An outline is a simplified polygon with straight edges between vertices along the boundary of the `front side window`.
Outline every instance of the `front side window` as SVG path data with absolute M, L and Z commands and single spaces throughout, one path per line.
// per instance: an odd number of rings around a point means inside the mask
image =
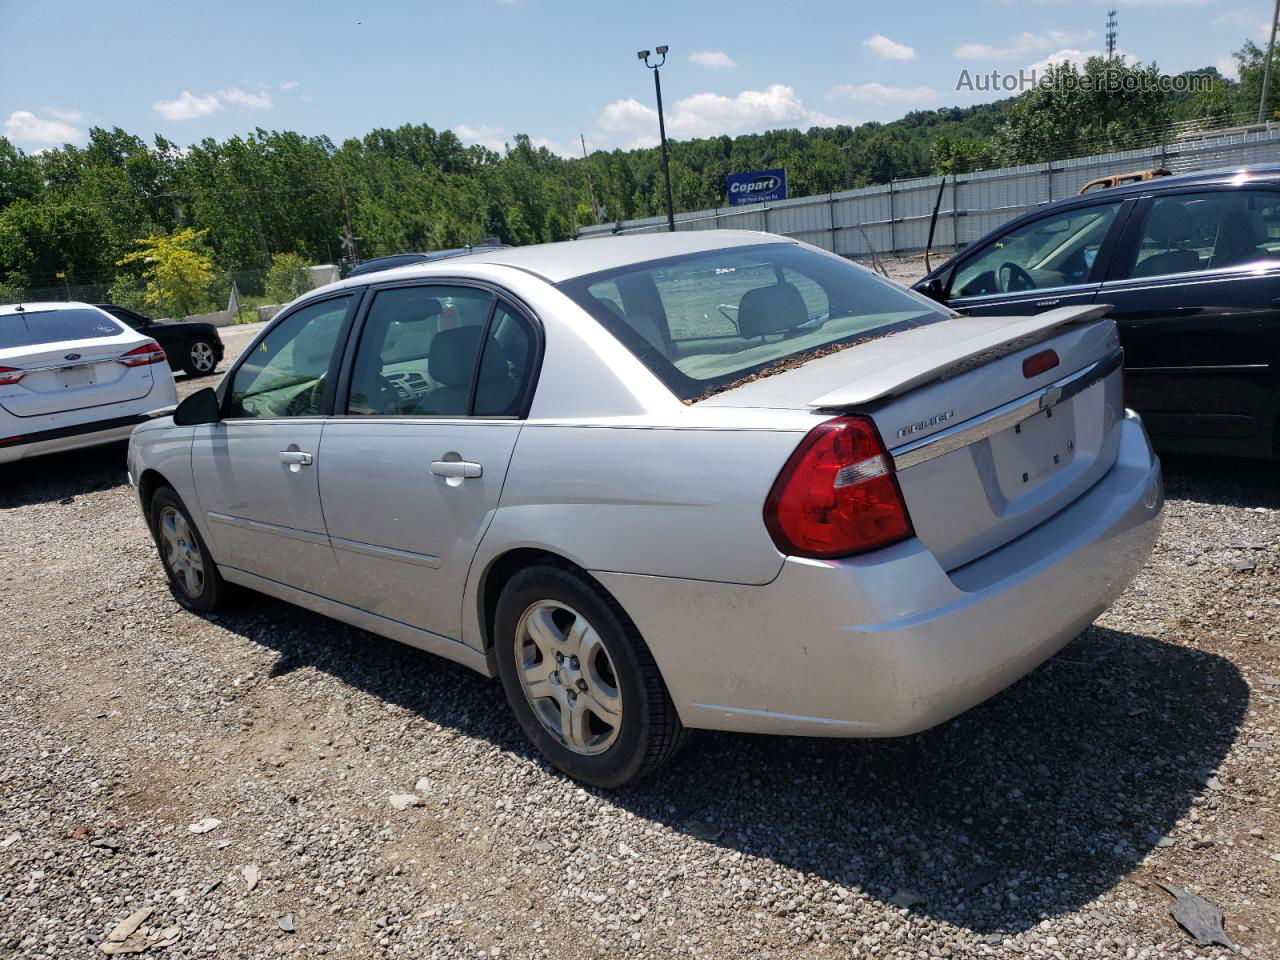
M 615 335 L 679 397 L 690 401 L 797 356 L 946 319 L 952 315 L 945 308 L 853 264 L 789 243 L 730 248 L 641 263 L 564 282 L 559 288 Z
M 1233 189 L 1159 197 L 1151 203 L 1144 225 L 1142 237 L 1129 272 L 1130 277 L 1149 277 L 1231 267 L 1280 258 L 1280 194 L 1264 191 Z
M 466 417 L 483 336 L 494 299 L 491 293 L 468 286 L 411 286 L 378 291 L 369 310 L 353 364 L 347 414 L 361 416 Z
M 320 414 L 327 375 L 350 302 L 351 296 L 341 296 L 300 308 L 285 318 L 258 343 L 252 355 L 237 368 L 232 382 L 229 416 L 235 418 L 269 418 L 315 416 Z
M 1097 255 L 1120 208 L 1120 202 L 1090 206 L 1047 216 L 1010 231 L 961 264 L 952 283 L 951 296 L 960 297 L 1011 293 L 1081 284 L 1088 281 Z

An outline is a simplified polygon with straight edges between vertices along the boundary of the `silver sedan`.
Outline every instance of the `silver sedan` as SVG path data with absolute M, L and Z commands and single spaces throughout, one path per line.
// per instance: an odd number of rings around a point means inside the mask
M 128 465 L 178 603 L 211 612 L 235 583 L 497 675 L 520 724 L 552 764 L 583 781 L 614 787 L 650 772 L 674 754 L 691 728 L 842 737 L 902 736 L 944 721 L 999 691 L 1054 653 L 1100 614 L 1142 566 L 1157 536 L 1163 499 L 1160 472 L 1139 419 L 1123 408 L 1119 341 L 1104 306 L 1067 307 L 1030 317 L 963 317 L 824 251 L 768 234 L 704 231 L 505 249 L 358 277 L 310 293 L 284 310 L 213 389 L 189 396 L 173 416 L 135 430 Z

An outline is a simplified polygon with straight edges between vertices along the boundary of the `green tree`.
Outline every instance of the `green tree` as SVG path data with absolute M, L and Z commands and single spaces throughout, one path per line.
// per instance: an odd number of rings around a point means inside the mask
M 307 261 L 299 255 L 292 253 L 274 254 L 266 277 L 265 288 L 266 295 L 276 303 L 288 303 L 311 288 Z
M 145 303 L 180 316 L 194 313 L 208 305 L 209 291 L 214 278 L 213 261 L 204 253 L 203 238 L 207 231 L 185 228 L 171 235 L 153 234 L 137 241 L 138 250 L 128 253 L 116 263 L 120 266 L 137 266 L 145 283 Z

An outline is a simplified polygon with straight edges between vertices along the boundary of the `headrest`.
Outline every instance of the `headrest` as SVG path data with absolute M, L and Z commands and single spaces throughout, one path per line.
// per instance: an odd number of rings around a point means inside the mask
M 1166 200 L 1158 203 L 1151 215 L 1149 224 L 1146 231 L 1148 236 L 1154 241 L 1165 244 L 1192 239 L 1193 230 L 1192 221 L 1186 208 L 1180 201 Z
M 1227 213 L 1220 228 L 1219 246 L 1231 244 L 1240 249 L 1252 248 L 1263 242 L 1267 237 L 1266 227 L 1260 215 L 1251 210 L 1233 209 Z
M 428 371 L 432 379 L 446 386 L 456 387 L 469 386 L 473 374 L 476 358 L 484 328 L 479 325 L 457 327 L 439 332 L 432 338 L 428 360 Z
M 803 298 L 798 289 L 788 282 L 782 281 L 769 286 L 749 290 L 740 300 L 738 312 L 738 325 L 741 336 L 748 339 L 764 335 L 793 329 L 808 320 L 808 311 Z
M 388 320 L 392 322 L 407 323 L 422 321 L 442 313 L 442 306 L 438 299 L 425 295 L 419 295 L 411 291 L 398 291 L 394 297 L 388 298 L 390 301 L 385 308 Z

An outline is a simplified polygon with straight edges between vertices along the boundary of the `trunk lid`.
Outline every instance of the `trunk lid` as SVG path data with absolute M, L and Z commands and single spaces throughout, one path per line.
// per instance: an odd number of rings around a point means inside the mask
M 702 400 L 698 405 L 808 408 L 818 414 L 861 413 L 873 419 L 892 456 L 900 486 L 917 536 L 949 571 L 978 558 L 1048 519 L 1091 487 L 1116 461 L 1123 408 L 1119 343 L 1114 322 L 1100 318 L 1108 306 L 1065 308 L 1026 318 L 964 317 L 870 341 Z M 1049 349 L 1059 358 L 1052 368 L 1027 377 L 1022 361 Z
M 153 387 L 152 365 L 129 367 L 118 361 L 123 354 L 147 342 L 148 338 L 122 331 L 121 335 L 0 351 L 0 365 L 26 371 L 16 384 L 0 385 L 0 408 L 17 417 L 31 417 L 127 402 L 145 397 Z

